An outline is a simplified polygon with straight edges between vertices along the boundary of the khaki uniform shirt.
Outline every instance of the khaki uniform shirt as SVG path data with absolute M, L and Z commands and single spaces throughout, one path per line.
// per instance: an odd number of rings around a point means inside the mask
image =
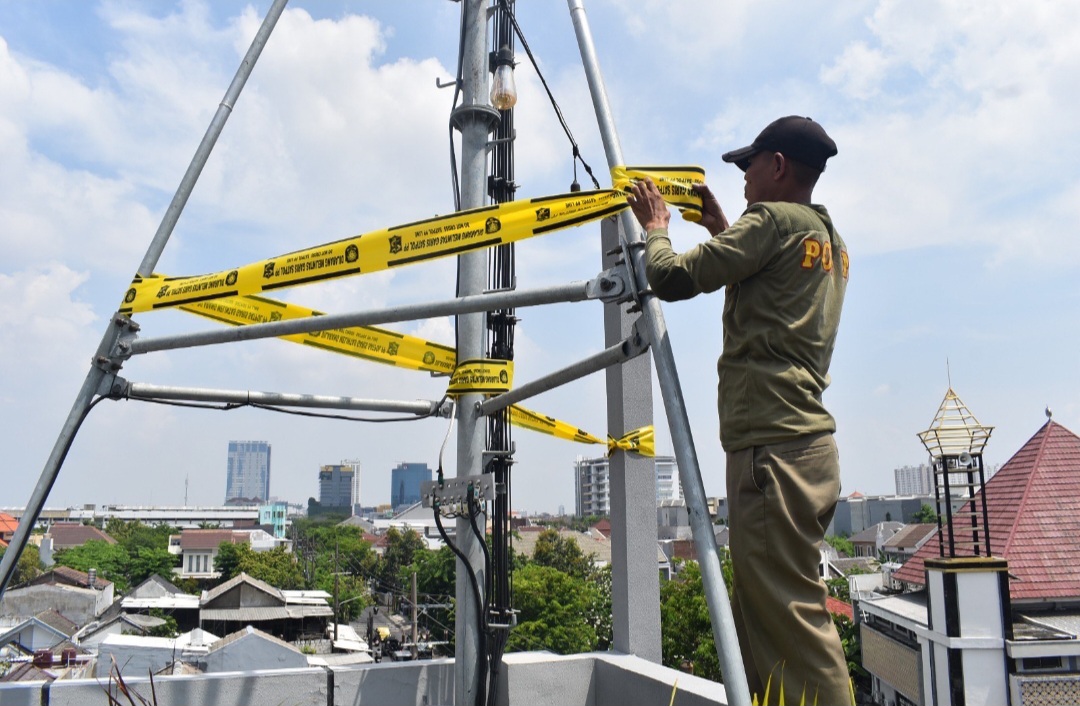
M 718 362 L 718 404 L 721 444 L 728 451 L 791 440 L 806 434 L 835 431 L 835 422 L 822 403 L 822 394 L 830 382 L 829 372 L 850 265 L 847 250 L 824 206 L 781 202 L 764 202 L 751 205 L 738 220 L 725 231 L 681 254 L 673 252 L 666 229 L 654 229 L 647 234 L 646 275 L 653 292 L 663 300 L 676 301 L 726 287 L 723 315 L 723 350 Z

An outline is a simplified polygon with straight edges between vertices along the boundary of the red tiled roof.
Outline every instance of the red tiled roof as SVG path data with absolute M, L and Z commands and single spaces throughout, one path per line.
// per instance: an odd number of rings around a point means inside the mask
M 231 530 L 211 529 L 186 529 L 181 533 L 180 544 L 182 550 L 203 550 L 216 549 L 222 542 L 233 543 L 242 543 L 249 540 L 248 533 L 236 533 Z
M 1008 560 L 1012 601 L 1043 601 L 1080 598 L 1080 501 L 1080 437 L 1058 423 L 1049 420 L 985 485 L 991 554 Z M 895 579 L 918 585 L 924 585 L 924 560 L 939 555 L 937 538 L 932 538 L 894 575 Z
M 88 573 L 64 566 L 55 566 L 54 568 L 29 581 L 28 585 L 55 584 L 71 585 L 82 587 L 90 587 L 89 577 Z M 98 574 L 95 580 L 95 588 L 104 589 L 113 582 L 103 578 Z
M 109 544 L 114 544 L 118 542 L 106 533 L 94 526 L 67 522 L 53 524 L 48 531 L 53 541 L 53 549 L 59 549 L 80 546 L 91 540 L 104 541 Z
M 827 595 L 826 604 L 827 609 L 830 613 L 835 614 L 842 615 L 852 620 L 854 619 L 853 608 L 851 605 L 841 600 Z
M 18 526 L 18 521 L 12 516 L 8 514 L 0 512 L 0 535 L 5 535 L 3 536 L 11 535 L 15 532 Z

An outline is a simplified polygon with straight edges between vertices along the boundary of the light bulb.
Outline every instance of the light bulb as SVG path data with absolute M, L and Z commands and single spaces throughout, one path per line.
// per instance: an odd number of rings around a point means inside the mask
M 513 65 L 510 62 L 496 66 L 490 95 L 491 103 L 497 110 L 504 111 L 513 108 L 517 100 L 517 92 L 513 69 Z

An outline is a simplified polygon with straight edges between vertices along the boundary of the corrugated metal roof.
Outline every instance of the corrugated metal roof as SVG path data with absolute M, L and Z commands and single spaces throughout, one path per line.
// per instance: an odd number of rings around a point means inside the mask
M 230 608 L 232 609 L 201 609 L 200 614 L 200 621 L 238 621 L 259 622 L 272 620 L 329 617 L 333 615 L 332 607 L 326 606 L 295 605 L 297 606 Z
M 226 593 L 232 590 L 242 583 L 248 584 L 259 590 L 272 596 L 284 603 L 285 599 L 280 590 L 272 586 L 267 583 L 241 572 L 241 573 L 222 584 L 206 592 L 202 600 L 203 604 L 209 603 Z
M 223 609 L 201 609 L 200 614 L 200 621 L 239 621 L 260 622 L 274 620 L 286 619 L 290 617 L 288 609 L 283 607 L 254 607 Z
M 1080 437 L 1056 422 L 1048 421 L 985 485 L 985 491 L 991 553 L 1008 561 L 1012 602 L 1074 599 L 1080 597 L 1080 482 Z M 931 538 L 894 576 L 899 580 L 918 585 L 924 585 L 924 559 L 938 556 L 938 541 Z M 959 548 L 957 555 L 971 554 L 966 548 Z
M 200 604 L 200 597 L 195 595 L 180 594 L 176 595 L 153 598 L 123 598 L 121 602 L 121 608 L 133 610 L 158 608 L 164 610 L 187 609 L 198 609 Z

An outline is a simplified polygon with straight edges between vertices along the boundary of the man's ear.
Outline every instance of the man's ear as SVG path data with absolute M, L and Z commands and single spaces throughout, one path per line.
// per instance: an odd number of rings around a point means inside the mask
M 774 152 L 772 156 L 772 177 L 774 181 L 779 181 L 789 172 L 789 166 L 784 155 L 778 152 Z

